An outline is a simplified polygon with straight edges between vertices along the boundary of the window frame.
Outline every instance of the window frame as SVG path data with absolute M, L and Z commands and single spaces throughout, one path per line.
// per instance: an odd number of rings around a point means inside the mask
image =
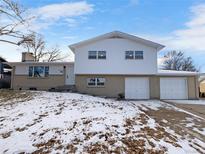
M 106 79 L 104 77 L 90 77 L 90 78 L 87 78 L 87 85 L 88 87 L 104 87 L 105 86 Z M 91 79 L 94 79 L 94 84 L 92 85 L 89 84 L 89 82 Z M 98 81 L 103 80 L 102 82 L 98 82 Z M 100 85 L 99 83 L 101 83 Z M 103 83 L 103 84 L 102 84 Z
M 96 78 L 96 82 L 97 86 L 103 87 L 104 85 L 105 87 L 105 78 L 101 77 L 97 77 L 99 78 Z M 100 82 L 100 80 L 101 80 L 101 81 Z M 99 82 L 98 83 L 98 81 L 99 81 Z M 100 85 L 100 83 L 101 83 L 101 84 Z M 102 85 L 102 83 L 103 83 L 103 84 Z
M 143 60 L 144 59 L 144 51 L 143 50 L 127 50 L 127 51 L 125 51 L 125 58 L 126 60 Z M 131 57 L 130 58 L 128 57 L 129 55 L 127 54 L 127 52 L 132 52 L 133 55 L 132 55 L 132 58 Z M 138 55 L 137 57 L 137 54 L 138 54 L 137 52 L 139 52 L 142 53 L 141 56 Z M 128 56 L 127 56 L 128 55 Z
M 29 66 L 28 75 L 30 77 L 34 77 L 34 67 L 33 66 Z M 31 72 L 30 73 L 30 71 L 31 71 Z
M 135 51 L 135 59 L 139 60 L 143 60 L 144 58 L 144 53 L 141 49 L 141 51 L 139 50 L 137 50 L 139 51 Z M 138 56 L 140 55 L 137 56 L 137 52 L 138 52 L 138 55 L 140 53 L 141 54 L 143 55 Z
M 96 84 L 96 78 L 87 78 L 87 86 L 90 87 L 94 87 Z M 94 80 L 94 84 L 89 84 L 91 80 Z
M 45 78 L 49 77 L 49 66 L 44 66 L 40 65 L 38 66 L 29 66 L 28 72 L 28 76 L 31 78 Z M 35 68 L 38 67 L 43 67 L 43 76 L 35 76 Z M 33 73 L 30 72 L 31 70 L 32 72 Z
M 107 56 L 107 54 L 106 50 L 97 50 L 99 51 L 95 50 L 91 50 L 89 51 L 88 52 L 88 59 L 91 60 L 106 60 Z M 91 58 L 90 55 L 91 52 L 95 52 L 96 53 L 96 57 L 95 58 Z M 105 53 L 104 58 L 100 58 L 99 53 L 100 52 L 104 52 Z
M 98 56 L 97 51 L 93 50 L 89 50 L 91 51 L 88 51 L 88 58 L 89 60 L 93 60 L 97 59 Z M 93 56 L 89 54 L 92 52 L 95 52 L 95 58 L 90 58 Z
M 125 51 L 125 58 L 126 60 L 132 60 L 135 59 L 135 54 L 134 51 L 130 50 Z M 132 52 L 132 58 L 130 56 L 128 57 L 128 56 L 127 56 L 128 54 L 127 54 L 128 52 Z M 129 55 L 130 55 L 130 54 Z M 130 57 L 130 58 L 129 57 Z
M 44 69 L 44 75 L 45 77 L 49 77 L 49 66 L 45 66 Z
M 104 60 L 106 59 L 106 51 L 104 50 L 100 50 L 98 51 L 97 52 L 97 59 Z M 100 52 L 104 52 L 105 54 L 103 59 L 102 57 L 100 58 L 99 54 Z

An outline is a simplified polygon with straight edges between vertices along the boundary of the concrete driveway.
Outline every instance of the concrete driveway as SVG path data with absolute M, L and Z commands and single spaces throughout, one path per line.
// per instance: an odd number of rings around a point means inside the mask
M 198 100 L 167 100 L 164 102 L 170 103 L 174 105 L 179 108 L 183 109 L 199 116 L 205 119 L 205 99 L 202 99 Z

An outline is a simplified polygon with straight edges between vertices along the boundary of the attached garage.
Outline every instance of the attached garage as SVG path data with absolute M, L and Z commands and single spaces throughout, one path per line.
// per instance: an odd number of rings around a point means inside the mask
M 98 96 L 117 97 L 121 96 L 125 96 L 125 99 L 139 99 L 137 100 L 144 99 L 198 99 L 198 78 L 196 73 L 189 72 L 185 73 L 186 72 L 170 71 L 164 71 L 164 70 L 157 74 L 144 76 L 134 75 L 106 75 L 75 75 L 76 87 L 77 91 L 81 93 L 85 93 Z M 88 86 L 87 79 L 96 78 L 104 78 L 105 82 L 103 86 L 91 86 L 93 87 Z
M 161 77 L 160 80 L 160 99 L 188 99 L 188 93 L 187 78 L 181 77 L 174 77 L 176 78 L 172 77 L 173 78 L 165 77 Z
M 125 80 L 125 98 L 128 99 L 148 99 L 150 98 L 149 85 L 149 78 L 147 77 L 126 77 Z

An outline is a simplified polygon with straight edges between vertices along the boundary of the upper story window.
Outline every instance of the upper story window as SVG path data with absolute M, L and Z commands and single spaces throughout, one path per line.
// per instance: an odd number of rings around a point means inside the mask
M 125 51 L 125 59 L 143 59 L 143 51 Z
M 29 77 L 37 77 L 41 78 L 42 77 L 48 77 L 49 73 L 49 66 L 29 66 Z
M 135 51 L 135 59 L 143 59 L 143 51 Z
M 128 59 L 134 59 L 134 51 L 126 51 L 125 54 L 125 58 Z
M 106 59 L 106 51 L 88 51 L 88 59 Z
M 88 54 L 88 59 L 97 59 L 97 51 L 89 51 Z
M 98 59 L 106 59 L 106 51 L 98 51 Z

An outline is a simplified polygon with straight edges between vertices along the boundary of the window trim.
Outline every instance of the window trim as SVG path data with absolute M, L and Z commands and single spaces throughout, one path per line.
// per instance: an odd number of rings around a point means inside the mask
M 144 52 L 142 50 L 139 50 L 135 51 L 135 59 L 138 60 L 143 60 L 144 58 Z M 142 53 L 141 57 L 143 58 L 137 58 L 136 54 L 137 56 L 137 52 L 138 52 Z
M 130 50 L 126 50 L 128 51 L 125 51 L 125 59 L 127 60 L 131 60 L 135 59 L 135 55 L 134 51 Z M 132 52 L 133 56 L 132 58 L 128 58 L 127 56 L 127 52 Z
M 87 78 L 87 86 L 90 87 L 95 87 L 96 84 L 96 78 L 94 78 L 90 77 L 92 78 Z M 94 85 L 89 85 L 89 83 L 91 79 L 94 79 L 95 81 L 94 80 Z
M 88 60 L 106 60 L 107 58 L 107 51 L 105 50 L 89 50 L 88 53 Z M 89 53 L 93 51 L 94 52 L 96 52 L 96 58 L 90 58 Z M 99 58 L 99 52 L 105 52 L 105 58 Z
M 44 66 L 40 65 L 38 66 L 29 66 L 28 73 L 28 77 L 31 78 L 39 78 L 37 79 L 45 78 L 49 77 L 50 73 L 49 75 L 49 66 Z M 43 67 L 44 68 L 43 72 L 43 76 L 42 77 L 40 76 L 35 76 L 35 67 Z M 30 77 L 30 68 L 32 68 L 32 74 Z M 46 68 L 48 68 L 47 74 L 46 72 Z
M 87 79 L 87 87 L 105 87 L 106 79 L 103 77 L 92 77 L 88 78 Z M 95 79 L 95 84 L 93 85 L 89 85 L 89 83 L 90 79 Z M 99 85 L 98 82 L 99 79 L 103 79 L 104 80 L 104 84 L 103 85 Z
M 104 60 L 106 60 L 107 56 L 106 58 L 106 51 L 104 50 L 100 50 L 98 51 L 97 52 L 97 59 Z M 99 52 L 105 52 L 105 58 L 99 58 Z
M 93 60 L 97 59 L 98 56 L 97 51 L 93 50 L 89 50 L 91 51 L 88 51 L 88 58 L 89 60 Z M 90 58 L 90 52 L 95 52 L 96 53 L 95 57 L 97 58 Z
M 144 51 L 142 50 L 126 50 L 125 53 L 125 59 L 128 60 L 143 60 L 144 58 Z M 127 58 L 126 54 L 127 55 L 126 53 L 128 52 L 132 52 L 133 54 L 133 58 Z M 136 56 L 137 54 L 136 53 L 138 52 L 142 52 L 142 58 L 137 58 Z

